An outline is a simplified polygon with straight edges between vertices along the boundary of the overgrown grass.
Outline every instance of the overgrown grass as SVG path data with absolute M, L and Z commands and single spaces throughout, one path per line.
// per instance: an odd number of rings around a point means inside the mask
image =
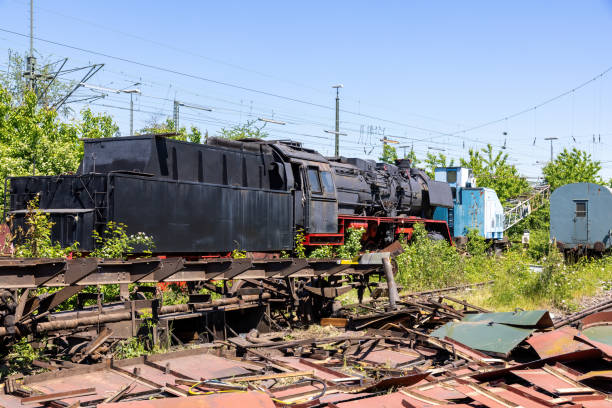
M 516 247 L 499 256 L 489 256 L 486 251 L 487 247 L 481 238 L 472 235 L 467 255 L 444 241 L 431 241 L 426 236 L 426 231 L 417 225 L 411 244 L 404 245 L 404 253 L 397 257 L 398 268 L 397 281 L 412 291 L 437 288 L 494 280 L 494 284 L 483 292 L 479 290 L 476 302 L 484 306 L 498 310 L 506 310 L 518 307 L 526 309 L 554 307 L 572 311 L 578 307 L 577 302 L 581 297 L 592 295 L 602 290 L 608 290 L 612 284 L 612 256 L 607 256 L 600 259 L 585 259 L 573 264 L 566 263 L 560 253 L 553 246 L 548 246 L 544 249 L 539 247 L 531 251 Z M 544 270 L 538 272 L 529 267 L 538 262 Z M 533 255 L 547 253 L 547 256 L 538 259 Z

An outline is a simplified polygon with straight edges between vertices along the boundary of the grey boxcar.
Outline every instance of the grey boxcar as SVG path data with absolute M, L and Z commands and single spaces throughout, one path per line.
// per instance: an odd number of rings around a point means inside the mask
M 565 250 L 583 251 L 590 250 L 602 253 L 612 245 L 612 190 L 607 187 L 592 183 L 574 183 L 558 187 L 550 196 L 550 237 L 556 241 L 559 248 Z

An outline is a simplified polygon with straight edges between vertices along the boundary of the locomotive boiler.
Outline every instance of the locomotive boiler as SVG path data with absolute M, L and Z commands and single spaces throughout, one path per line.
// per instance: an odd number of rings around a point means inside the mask
M 294 248 L 296 231 L 303 230 L 305 245 L 341 245 L 348 228 L 365 228 L 364 243 L 369 248 L 380 248 L 394 241 L 400 233 L 410 236 L 414 223 L 424 223 L 428 229 L 450 240 L 450 236 L 446 222 L 430 220 L 436 207 L 451 208 L 453 204 L 449 184 L 431 180 L 422 170 L 411 168 L 408 161 L 399 161 L 396 166 L 357 158 L 328 158 L 293 141 L 233 140 L 210 138 L 205 145 L 174 140 L 163 135 L 137 136 L 84 140 L 84 155 L 76 175 L 11 177 L 7 195 L 14 229 L 24 224 L 28 202 L 38 194 L 40 209 L 49 214 L 53 222 L 52 239 L 65 247 L 77 241 L 82 252 L 95 250 L 93 231 L 101 233 L 109 221 L 125 223 L 128 233 L 143 232 L 153 237 L 157 254 L 189 255 L 226 254 L 236 249 L 257 253 L 276 253 Z

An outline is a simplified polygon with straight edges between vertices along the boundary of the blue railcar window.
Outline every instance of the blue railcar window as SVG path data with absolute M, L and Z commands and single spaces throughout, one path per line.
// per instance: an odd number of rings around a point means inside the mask
M 447 182 L 450 183 L 456 183 L 457 181 L 457 172 L 455 171 L 448 171 L 447 174 Z
M 323 171 L 320 173 L 324 191 L 329 192 L 334 192 L 334 185 L 332 177 L 330 172 L 326 171 Z
M 587 203 L 584 201 L 579 201 L 575 202 L 576 207 L 575 210 L 575 216 L 578 217 L 586 217 L 587 213 Z
M 312 192 L 319 193 L 321 192 L 321 187 L 319 178 L 318 169 L 314 168 L 308 168 L 308 178 L 311 189 Z

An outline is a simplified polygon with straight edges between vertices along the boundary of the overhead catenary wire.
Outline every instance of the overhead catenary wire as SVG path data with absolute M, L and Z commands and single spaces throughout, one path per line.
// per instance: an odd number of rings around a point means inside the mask
M 348 110 L 342 110 L 342 112 L 357 116 L 381 121 L 403 127 L 407 127 L 420 132 L 429 132 L 435 134 L 434 136 L 430 135 L 426 138 L 402 137 L 401 136 L 396 138 L 418 143 L 434 143 L 433 138 L 444 136 L 457 138 L 463 141 L 464 148 L 465 146 L 465 140 L 479 145 L 486 145 L 487 141 L 465 137 L 464 133 L 486 126 L 490 124 L 518 116 L 521 112 L 504 116 L 501 120 L 487 122 L 481 125 L 458 131 L 451 133 L 431 129 L 376 116 Z M 239 89 L 260 93 L 260 94 L 293 101 L 328 110 L 334 109 L 330 106 L 276 94 L 271 92 L 261 91 L 251 88 L 215 80 L 156 66 L 106 54 L 73 46 L 39 38 L 35 38 L 39 41 L 46 42 L 52 44 L 102 56 L 159 70 L 202 80 Z M 612 67 L 593 78 L 567 92 L 575 91 L 587 85 L 591 82 L 608 73 Z M 535 109 L 562 97 L 568 93 L 557 95 L 557 96 L 524 111 L 526 112 L 531 109 Z M 0 30 L 14 35 L 25 37 L 25 35 L 10 30 L 0 29 Z M 492 144 L 496 147 L 502 147 L 498 145 Z

